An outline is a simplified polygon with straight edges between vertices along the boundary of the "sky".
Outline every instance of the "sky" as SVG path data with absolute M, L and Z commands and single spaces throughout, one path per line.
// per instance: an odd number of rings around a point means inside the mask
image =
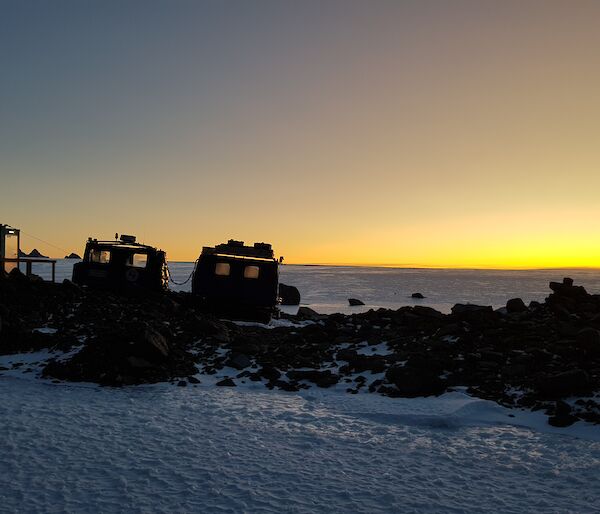
M 86 237 L 112 238 L 116 232 L 138 235 L 138 239 L 166 250 L 170 260 L 195 260 L 202 247 L 234 239 L 270 242 L 287 263 L 373 264 L 406 266 L 507 268 L 600 266 L 600 1 L 498 1 L 294 1 L 0 0 L 0 221 L 22 229 L 22 248 L 61 257 L 72 251 L 82 253 Z

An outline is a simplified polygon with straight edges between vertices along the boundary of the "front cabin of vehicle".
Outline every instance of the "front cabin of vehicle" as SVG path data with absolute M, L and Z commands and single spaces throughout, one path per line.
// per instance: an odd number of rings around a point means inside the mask
M 203 300 L 207 306 L 221 314 L 235 318 L 268 321 L 275 312 L 278 302 L 278 262 L 273 256 L 271 245 L 263 243 L 255 243 L 252 247 L 244 246 L 243 242 L 231 240 L 227 243 L 211 247 L 204 247 L 198 261 L 192 283 L 192 292 Z
M 101 288 L 117 290 L 130 290 L 141 289 L 157 291 L 167 290 L 168 284 L 165 253 L 153 247 L 136 243 L 134 236 L 122 236 L 119 241 L 100 241 L 90 238 L 87 242 L 82 262 L 75 264 L 73 270 L 73 281 L 78 284 Z

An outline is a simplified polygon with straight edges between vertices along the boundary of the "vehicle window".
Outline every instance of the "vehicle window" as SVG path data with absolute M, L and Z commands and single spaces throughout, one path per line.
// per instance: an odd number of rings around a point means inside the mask
M 110 258 L 111 252 L 108 250 L 93 249 L 90 251 L 89 258 L 90 262 L 105 264 L 110 263 Z
M 223 263 L 221 262 L 216 264 L 215 271 L 215 275 L 220 276 L 229 276 L 230 274 L 230 264 L 228 263 Z
M 146 268 L 147 264 L 148 255 L 143 253 L 135 253 L 130 255 L 129 254 L 127 265 L 130 266 L 140 268 Z
M 258 279 L 259 275 L 259 267 L 257 266 L 246 266 L 244 270 L 244 278 L 253 279 Z

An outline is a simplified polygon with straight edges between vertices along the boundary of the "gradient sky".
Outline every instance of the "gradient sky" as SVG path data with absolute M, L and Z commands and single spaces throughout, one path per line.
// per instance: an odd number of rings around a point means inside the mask
M 592 1 L 317 1 L 60 1 L 0 0 L 0 219 L 65 250 L 82 252 L 86 237 L 109 238 L 116 232 L 133 234 L 166 250 L 171 260 L 195 260 L 201 248 L 233 237 L 247 241 L 268 241 L 291 263 L 354 263 L 470 267 L 600 266 L 600 2 Z M 60 256 L 65 252 L 24 235 L 21 246 Z

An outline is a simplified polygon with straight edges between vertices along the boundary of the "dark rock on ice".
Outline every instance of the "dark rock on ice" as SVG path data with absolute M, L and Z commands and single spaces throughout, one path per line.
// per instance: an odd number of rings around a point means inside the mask
M 299 290 L 295 287 L 280 283 L 279 286 L 279 297 L 280 295 L 282 305 L 299 305 L 301 300 L 301 296 Z
M 590 377 L 586 372 L 580 369 L 570 370 L 550 375 L 545 375 L 540 378 L 538 384 L 538 390 L 543 397 L 552 398 L 563 398 L 573 394 L 590 392 Z
M 235 387 L 236 387 L 236 385 L 234 381 L 230 378 L 226 378 L 216 382 L 216 386 Z
M 333 373 L 329 370 L 322 371 L 318 370 L 293 370 L 287 372 L 286 375 L 289 379 L 294 381 L 307 380 L 316 384 L 317 386 L 325 388 L 337 384 L 339 380 L 339 376 Z
M 446 388 L 446 382 L 433 372 L 406 366 L 392 366 L 387 371 L 385 376 L 387 381 L 396 387 L 396 391 L 392 390 L 384 390 L 390 396 L 412 397 L 438 395 L 443 393 Z
M 240 353 L 234 353 L 229 359 L 226 363 L 226 365 L 232 367 L 236 369 L 241 370 L 250 366 L 251 366 L 252 362 L 250 358 L 246 354 Z
M 350 306 L 361 306 L 366 305 L 361 300 L 353 298 L 349 298 L 348 301 Z

